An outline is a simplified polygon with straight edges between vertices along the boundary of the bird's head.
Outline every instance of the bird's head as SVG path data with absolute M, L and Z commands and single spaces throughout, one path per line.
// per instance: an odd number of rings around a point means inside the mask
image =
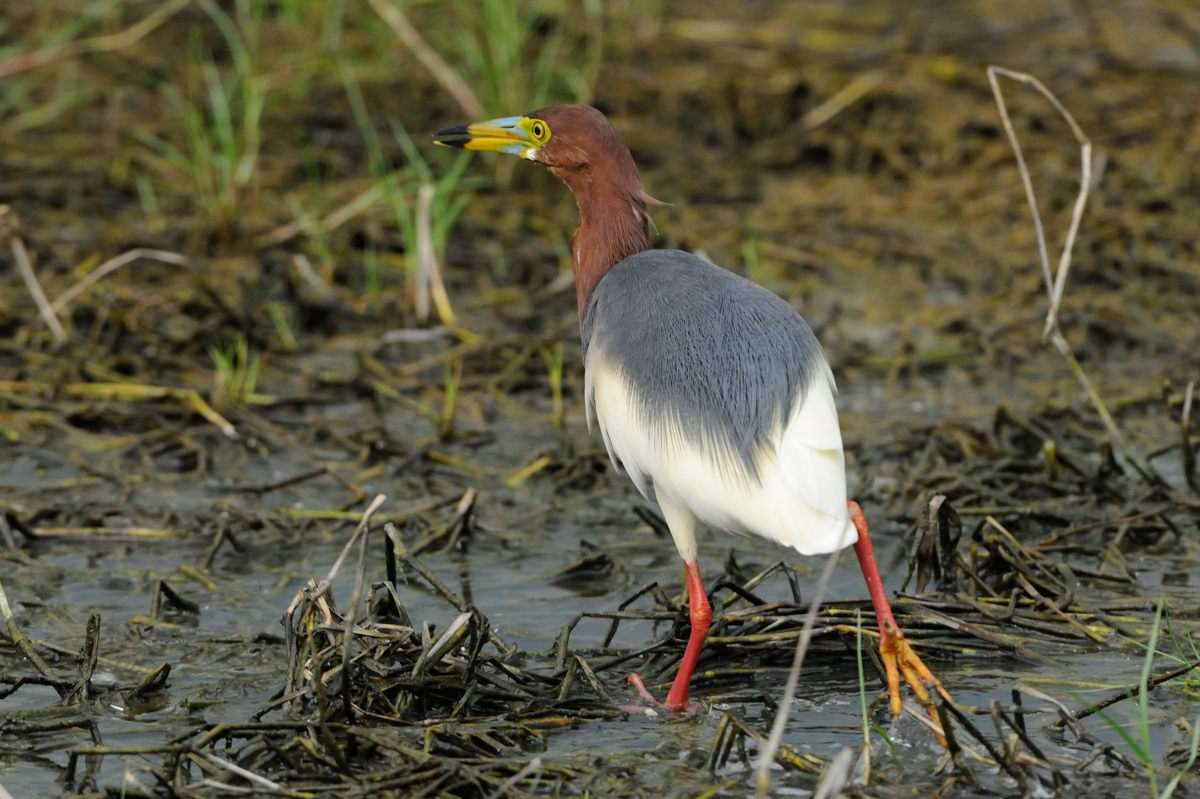
M 665 205 L 644 191 L 632 155 L 615 128 L 599 110 L 585 105 L 554 105 L 520 116 L 506 117 L 443 129 L 433 136 L 436 144 L 470 150 L 506 153 L 544 165 L 569 187 L 580 211 L 580 224 L 572 241 L 578 306 L 583 319 L 593 289 L 614 264 L 650 246 L 651 221 L 646 207 Z
M 578 195 L 602 186 L 619 188 L 638 198 L 643 195 L 636 165 L 622 138 L 603 113 L 587 105 L 555 105 L 540 109 L 523 116 L 505 117 L 443 129 L 435 134 L 434 142 L 441 145 L 477 151 L 501 152 L 542 164 L 563 180 Z

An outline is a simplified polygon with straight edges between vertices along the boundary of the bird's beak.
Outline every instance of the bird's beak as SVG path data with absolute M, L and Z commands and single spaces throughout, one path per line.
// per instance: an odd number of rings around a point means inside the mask
M 500 118 L 448 128 L 438 131 L 434 136 L 434 142 L 440 145 L 476 151 L 501 152 L 532 160 L 536 159 L 538 147 L 531 137 L 529 131 L 529 121 L 528 117 L 514 116 Z

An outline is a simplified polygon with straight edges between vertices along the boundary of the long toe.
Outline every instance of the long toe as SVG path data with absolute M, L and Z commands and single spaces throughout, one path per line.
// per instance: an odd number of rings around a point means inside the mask
M 660 711 L 675 714 L 691 713 L 699 709 L 699 704 L 694 701 L 686 701 L 677 705 L 667 701 L 660 701 L 649 691 L 639 674 L 633 673 L 627 678 L 641 704 L 622 707 L 626 710 L 650 715 Z
M 881 647 L 880 654 L 885 666 L 890 704 L 893 715 L 897 715 L 902 711 L 903 705 L 900 690 L 901 675 L 917 699 L 925 709 L 936 728 L 940 730 L 937 711 L 934 706 L 930 690 L 935 690 L 945 701 L 954 701 L 941 682 L 923 662 L 904 636 L 897 631 L 887 638 Z
M 647 705 L 656 708 L 666 708 L 646 687 L 640 675 L 633 673 L 628 676 L 628 681 L 633 688 L 639 700 Z

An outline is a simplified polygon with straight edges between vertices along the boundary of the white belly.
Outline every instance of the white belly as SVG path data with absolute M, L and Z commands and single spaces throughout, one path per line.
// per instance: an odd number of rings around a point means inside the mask
M 784 544 L 805 555 L 830 552 L 854 543 L 858 536 L 847 514 L 843 449 L 834 401 L 832 375 L 824 363 L 792 414 L 756 457 L 757 478 L 748 472 L 739 454 L 714 445 L 696 443 L 705 437 L 685 434 L 679 418 L 646 418 L 634 389 L 622 373 L 595 348 L 589 352 L 586 365 L 586 393 L 611 459 L 625 470 L 641 492 L 659 503 L 683 559 L 695 561 L 694 519 L 727 531 L 753 534 Z

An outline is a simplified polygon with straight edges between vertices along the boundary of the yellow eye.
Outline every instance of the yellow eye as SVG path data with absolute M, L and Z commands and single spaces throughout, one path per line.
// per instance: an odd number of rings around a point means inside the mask
M 539 144 L 544 144 L 550 137 L 550 130 L 548 125 L 542 120 L 534 120 L 530 127 L 530 134 L 533 140 Z

